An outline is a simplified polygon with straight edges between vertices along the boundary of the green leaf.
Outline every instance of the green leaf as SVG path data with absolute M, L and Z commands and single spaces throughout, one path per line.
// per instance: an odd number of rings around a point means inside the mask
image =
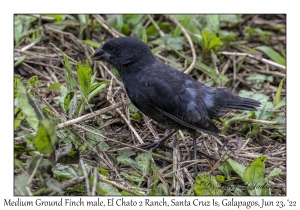
M 14 67 L 16 67 L 22 63 L 22 62 L 26 60 L 27 56 L 25 55 L 21 57 L 14 63 Z
M 181 37 L 174 37 L 170 34 L 166 34 L 166 35 L 150 42 L 148 43 L 152 44 L 166 47 L 169 50 L 173 49 L 178 50 L 182 50 L 185 43 L 185 41 L 184 37 L 180 36 Z
M 152 150 L 149 150 L 147 154 L 142 153 L 138 154 L 138 155 L 135 160 L 136 164 L 135 166 L 139 169 L 142 170 L 143 175 L 146 176 L 148 173 L 150 169 L 150 159 L 152 156 Z
M 28 191 L 26 189 L 29 178 L 30 177 L 26 175 L 22 173 L 22 174 L 15 176 L 14 182 L 14 186 L 17 187 L 18 191 L 20 194 L 17 195 L 28 195 Z
M 89 63 L 88 60 L 85 60 L 85 64 L 83 64 L 82 66 L 81 61 L 77 62 L 76 66 L 78 77 L 78 79 L 79 87 L 81 91 L 86 99 L 88 98 L 89 90 L 90 92 L 91 82 L 91 76 L 92 78 L 91 72 L 91 68 Z
M 281 107 L 286 105 L 286 99 L 284 99 L 279 102 L 278 103 L 275 107 L 274 105 L 274 108 L 271 110 L 276 110 L 280 108 Z
M 99 173 L 107 177 L 109 177 L 109 173 L 106 169 L 99 167 L 97 169 Z
M 33 76 L 25 83 L 27 88 L 38 88 L 38 77 L 37 76 Z
M 142 24 L 140 23 L 133 29 L 132 33 L 133 37 L 135 37 L 139 39 L 142 39 L 143 35 L 143 32 L 144 28 Z
M 231 173 L 232 169 L 229 163 L 227 162 L 225 162 L 219 166 L 218 169 L 225 174 L 226 179 L 228 179 L 229 181 Z
M 205 15 L 204 17 L 206 21 L 206 23 L 205 27 L 213 31 L 218 32 L 220 31 L 220 28 L 219 15 Z
M 242 178 L 243 178 L 245 170 L 246 170 L 246 167 L 234 161 L 226 156 L 225 155 L 225 159 L 227 159 L 227 161 L 230 165 L 233 170 Z
M 236 196 L 247 196 L 247 194 L 240 189 L 239 188 L 235 188 L 234 193 Z
M 141 20 L 144 15 L 140 15 L 134 14 L 135 15 L 130 14 L 126 14 L 125 16 L 124 14 L 124 22 L 125 22 L 132 28 L 138 24 Z
M 262 187 L 264 186 L 265 182 L 264 176 L 265 174 L 265 166 L 266 156 L 263 155 L 253 160 L 250 164 L 246 169 L 243 177 L 243 181 L 247 184 L 247 189 L 250 195 L 253 195 L 260 196 L 262 191 Z
M 152 189 L 151 194 L 151 195 L 156 196 L 167 196 L 169 195 L 167 190 L 165 186 L 161 183 L 159 183 L 159 184 L 155 186 L 156 187 Z M 149 194 L 150 196 L 150 191 Z
M 62 192 L 63 185 L 59 182 L 56 180 L 52 178 L 47 178 L 46 181 L 46 186 L 55 191 L 60 193 L 61 192 Z
M 123 15 L 106 15 L 107 17 L 106 21 L 115 29 L 120 32 L 122 28 L 123 22 Z
M 205 53 L 208 53 L 210 50 L 220 46 L 223 44 L 220 38 L 211 30 L 207 28 L 204 28 L 201 33 L 203 38 L 203 48 Z
M 234 14 L 226 14 L 224 15 L 219 15 L 220 17 L 220 21 L 226 22 L 234 24 L 236 24 L 242 21 L 243 21 L 242 15 Z
M 280 97 L 282 89 L 283 81 L 286 79 L 284 78 L 283 78 L 280 83 L 276 92 L 275 98 L 274 101 L 274 106 L 278 105 L 278 104 L 280 101 Z
M 47 86 L 47 90 L 52 91 L 59 90 L 61 85 L 61 83 L 59 82 L 55 82 L 57 83 L 51 84 L 48 88 Z
M 267 35 L 272 35 L 272 33 L 267 31 L 263 31 L 263 30 L 259 28 L 255 28 L 254 30 L 258 35 L 263 42 L 267 45 L 269 45 L 269 39 L 268 41 Z
M 107 87 L 107 82 L 100 82 L 98 83 L 97 83 L 93 85 L 92 86 L 90 89 L 90 94 L 89 92 L 88 100 L 89 100 L 99 93 L 101 90 Z
M 83 44 L 84 43 L 94 48 L 98 48 L 102 45 L 100 43 L 90 40 L 83 40 Z
M 23 29 L 22 21 L 21 20 L 20 16 L 15 16 L 14 19 L 14 35 L 15 45 L 18 46 L 19 46 L 20 43 L 19 43 L 22 37 Z
M 98 181 L 97 190 L 99 194 L 100 195 L 105 196 L 103 195 L 110 196 L 120 196 L 121 194 L 118 189 L 110 184 L 103 182 L 99 182 Z
M 283 57 L 277 52 L 270 47 L 266 46 L 259 46 L 255 48 L 263 52 L 271 59 L 275 62 L 277 63 L 285 66 L 286 64 L 286 59 Z
M 136 162 L 132 159 L 130 157 L 136 154 L 134 151 L 128 150 L 120 150 L 119 152 L 118 150 L 118 154 L 117 161 L 119 163 L 121 163 L 125 165 L 134 165 L 135 163 Z
M 33 144 L 35 148 L 36 149 L 40 152 L 46 156 L 50 156 L 55 150 L 56 132 L 56 127 L 55 123 L 51 120 L 47 119 L 44 119 L 39 121 L 38 130 L 36 135 L 33 141 Z
M 58 179 L 63 181 L 72 179 L 78 177 L 77 173 L 76 173 L 75 169 L 74 169 L 70 166 L 63 165 L 59 165 L 53 169 L 53 176 Z
M 267 76 L 262 74 L 261 74 L 256 73 L 252 74 L 246 78 L 246 83 L 254 87 L 255 89 L 260 90 L 262 87 L 265 81 L 272 82 L 273 82 L 274 79 L 272 75 L 271 76 Z
M 265 181 L 266 179 L 266 183 L 267 182 L 272 179 L 278 177 L 282 171 L 280 168 L 274 168 L 266 178 Z
M 14 120 L 14 131 L 19 127 L 21 123 L 25 118 L 25 117 L 20 110 L 20 107 L 18 107 L 14 109 L 14 117 L 15 115 Z
M 21 82 L 19 82 L 18 85 L 18 104 L 22 112 L 25 115 L 26 119 L 25 117 L 26 120 L 32 128 L 36 131 L 38 130 L 39 120 L 43 118 L 42 112 L 39 108 L 37 104 L 33 101 L 27 93 L 25 88 Z
M 223 195 L 223 192 L 221 188 L 219 183 L 216 181 L 215 177 L 211 175 L 199 174 L 196 179 L 194 186 L 194 188 L 196 195 L 201 196 L 219 196 Z
M 71 100 L 72 100 L 74 96 L 74 92 L 71 92 L 67 93 L 67 94 L 64 99 L 64 110 L 68 111 L 70 107 Z
M 104 151 L 109 149 L 110 148 L 109 145 L 107 145 L 104 141 L 103 137 L 100 136 L 93 133 L 103 134 L 101 130 L 90 127 L 88 127 L 88 129 L 93 131 L 95 133 L 89 132 L 87 132 L 87 139 L 89 143 L 93 146 L 97 146 L 100 150 Z

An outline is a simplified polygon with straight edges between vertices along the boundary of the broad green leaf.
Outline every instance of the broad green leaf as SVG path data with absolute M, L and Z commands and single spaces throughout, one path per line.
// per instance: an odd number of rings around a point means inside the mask
M 67 110 L 65 110 L 65 104 L 64 106 L 65 102 L 65 99 L 68 93 L 68 89 L 62 85 L 60 87 L 60 94 L 59 103 L 61 107 L 64 111 L 66 113 Z
M 286 61 L 284 57 L 283 57 L 277 52 L 270 47 L 266 46 L 259 46 L 255 48 L 263 52 L 271 59 L 275 62 L 277 63 L 285 66 L 286 65 Z
M 181 50 L 183 49 L 183 45 L 186 43 L 184 37 L 180 36 L 181 37 L 174 37 L 170 34 L 166 34 L 166 35 L 150 42 L 149 43 L 151 44 L 163 46 L 170 50 L 173 49 L 177 50 Z
M 25 88 L 21 82 L 19 82 L 18 85 L 18 104 L 22 112 L 25 116 L 26 121 L 27 121 L 32 128 L 36 131 L 38 130 L 38 128 L 39 120 L 43 118 L 42 112 L 39 108 L 37 104 L 33 101 L 27 93 Z
M 139 39 L 142 39 L 143 35 L 143 32 L 144 28 L 142 24 L 140 22 L 139 24 L 135 26 L 132 32 L 133 37 L 135 37 Z
M 109 177 L 109 173 L 106 169 L 99 167 L 97 169 L 99 173 L 107 177 Z
M 253 160 L 250 164 L 246 169 L 243 177 L 243 181 L 247 184 L 247 189 L 250 195 L 254 195 L 259 196 L 261 195 L 262 187 L 264 186 L 265 182 L 265 177 L 264 179 L 265 171 L 265 166 L 266 156 L 263 155 Z
M 76 66 L 78 77 L 78 79 L 79 87 L 81 91 L 86 99 L 88 98 L 89 90 L 90 92 L 91 82 L 91 76 L 92 78 L 91 72 L 91 68 L 89 63 L 88 60 L 85 60 L 85 64 L 81 64 L 81 61 L 77 62 Z
M 33 76 L 24 84 L 26 84 L 26 88 L 38 88 L 38 77 L 37 76 Z
M 146 176 L 148 173 L 150 169 L 150 159 L 152 156 L 152 150 L 149 150 L 147 154 L 142 153 L 138 154 L 138 155 L 135 160 L 136 164 L 136 167 L 141 170 L 142 170 L 144 176 Z
M 219 166 L 218 169 L 225 175 L 226 179 L 228 179 L 229 181 L 231 173 L 232 169 L 229 163 L 227 162 L 225 162 Z
M 25 118 L 25 117 L 20 110 L 20 107 L 18 107 L 14 109 L 14 131 L 19 127 L 21 123 Z
M 121 163 L 125 165 L 134 165 L 135 163 L 136 162 L 132 159 L 130 157 L 136 154 L 134 151 L 128 150 L 120 150 L 119 152 L 118 150 L 118 154 L 117 161 L 119 163 Z
M 71 101 L 74 96 L 74 93 L 72 92 L 68 92 L 70 93 L 67 93 L 66 97 L 64 99 L 64 110 L 68 111 L 70 109 L 70 105 Z
M 210 50 L 220 46 L 223 44 L 220 38 L 211 30 L 207 28 L 204 28 L 201 33 L 203 38 L 203 46 L 205 53 L 208 53 Z
M 123 22 L 123 15 L 122 15 L 116 14 L 118 15 L 106 15 L 107 17 L 106 21 L 115 29 L 120 32 L 122 28 Z
M 44 16 L 52 17 L 56 19 L 56 22 L 61 22 L 66 19 L 67 15 L 57 14 L 47 14 Z
M 29 179 L 29 176 L 28 176 L 23 173 L 22 174 L 15 176 L 14 181 L 14 186 L 16 186 L 18 190 L 17 192 L 16 190 L 17 194 L 18 195 L 28 195 L 28 191 L 26 189 L 27 183 Z
M 149 191 L 149 195 L 156 196 L 167 196 L 169 195 L 167 190 L 165 186 L 161 183 L 159 183 L 159 184 L 155 186 L 156 187 L 152 189 L 151 193 L 151 195 Z
M 55 82 L 57 83 L 51 84 L 48 88 L 47 86 L 47 90 L 52 91 L 59 90 L 61 85 L 61 83 L 59 82 Z
M 90 94 L 89 92 L 88 100 L 89 100 L 99 93 L 101 90 L 107 87 L 107 83 L 105 82 L 101 82 L 97 83 L 93 85 L 92 86 L 90 89 Z
M 144 15 L 132 14 L 134 15 L 130 14 L 127 14 L 123 15 L 124 19 L 124 23 L 125 22 L 130 26 L 128 27 L 132 28 L 138 24 L 141 20 Z
M 215 32 L 219 32 L 220 30 L 220 26 L 219 15 L 214 15 L 216 14 L 211 15 L 207 14 L 209 15 L 205 15 L 204 17 L 206 21 L 206 23 L 205 27 Z
M 77 173 L 76 173 L 75 169 L 70 166 L 63 165 L 59 165 L 53 169 L 53 174 L 54 178 L 59 179 L 57 180 L 61 180 L 63 181 L 72 179 L 78 177 Z
M 22 22 L 20 16 L 19 17 L 18 15 L 14 17 L 14 35 L 15 45 L 18 46 L 19 46 L 20 43 L 19 43 L 22 37 L 23 31 L 23 27 Z
M 266 182 L 267 182 L 272 179 L 279 176 L 282 171 L 280 168 L 274 168 L 266 178 Z
M 247 196 L 247 194 L 240 189 L 239 188 L 235 188 L 234 193 L 236 196 Z
M 44 120 L 40 120 L 39 123 L 37 133 L 33 141 L 33 144 L 36 150 L 37 150 L 46 156 L 50 156 L 55 150 L 56 132 L 56 127 L 55 123 L 51 120 L 47 119 L 42 119 Z
M 224 193 L 223 192 L 220 185 L 216 180 L 214 176 L 211 175 L 199 174 L 196 179 L 194 186 L 194 188 L 196 195 L 201 196 L 220 196 Z
M 282 89 L 283 81 L 286 79 L 284 78 L 283 78 L 280 83 L 276 92 L 275 98 L 274 101 L 274 106 L 277 106 L 280 101 L 280 97 Z
M 61 192 L 62 192 L 63 185 L 59 182 L 56 180 L 52 178 L 47 178 L 46 181 L 46 186 L 55 191 L 60 193 Z
M 255 89 L 260 90 L 262 87 L 265 81 L 272 82 L 273 82 L 274 79 L 272 75 L 268 76 L 261 74 L 255 73 L 253 74 L 252 74 L 246 78 L 246 83 L 254 87 Z
M 103 137 L 102 137 L 91 132 L 87 132 L 87 139 L 89 143 L 93 146 L 97 147 L 101 150 L 104 151 L 109 149 L 110 147 L 106 144 L 107 143 L 102 140 L 104 140 Z M 102 131 L 101 130 L 90 127 L 89 128 L 88 126 L 89 130 L 91 130 L 96 133 L 101 134 L 102 134 Z
M 99 194 L 100 195 L 105 196 L 103 195 L 110 196 L 120 196 L 121 194 L 117 188 L 107 183 L 103 182 L 98 182 L 97 189 L 97 190 Z
M 236 24 L 242 21 L 243 21 L 242 15 L 236 14 L 226 14 L 224 15 L 219 15 L 220 17 L 220 21 L 227 22 L 229 23 Z
M 246 167 L 234 161 L 226 156 L 225 155 L 225 159 L 228 158 L 227 161 L 230 165 L 233 170 L 242 178 L 243 178 L 245 170 L 246 170 Z

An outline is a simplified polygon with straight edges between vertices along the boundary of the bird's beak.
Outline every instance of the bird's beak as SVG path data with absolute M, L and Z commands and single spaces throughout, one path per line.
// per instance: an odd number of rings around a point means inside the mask
M 96 50 L 94 55 L 92 56 L 93 60 L 105 60 L 110 61 L 110 59 L 111 55 L 106 52 L 102 49 L 102 46 Z

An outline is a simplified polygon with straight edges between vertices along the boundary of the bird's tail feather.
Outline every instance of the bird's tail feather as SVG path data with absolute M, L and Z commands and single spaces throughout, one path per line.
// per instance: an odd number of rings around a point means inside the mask
M 260 102 L 253 99 L 247 98 L 236 96 L 234 100 L 231 100 L 227 105 L 226 103 L 226 108 L 230 108 L 235 109 L 254 111 L 258 109 L 255 108 L 258 107 L 262 104 Z

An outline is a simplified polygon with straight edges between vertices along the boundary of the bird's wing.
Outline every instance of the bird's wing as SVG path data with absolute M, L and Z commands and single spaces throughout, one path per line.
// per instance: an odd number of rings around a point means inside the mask
M 144 97 L 146 103 L 173 120 L 189 128 L 203 131 L 210 134 L 214 134 L 219 132 L 218 128 L 212 122 L 208 115 L 207 108 L 203 98 L 201 95 L 201 85 L 197 81 L 192 78 L 174 70 L 167 66 L 163 66 L 170 68 L 168 71 L 160 71 L 160 76 L 155 72 L 139 77 L 140 91 L 133 91 L 141 93 L 140 97 Z

